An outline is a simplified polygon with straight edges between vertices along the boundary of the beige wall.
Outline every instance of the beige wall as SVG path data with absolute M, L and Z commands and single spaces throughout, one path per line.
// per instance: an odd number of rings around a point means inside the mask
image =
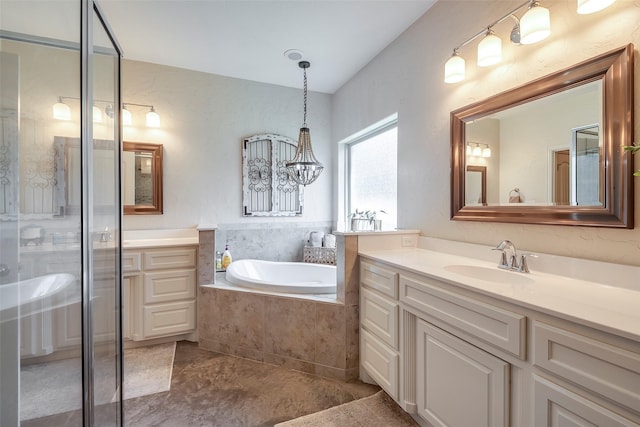
M 310 91 L 308 104 L 310 129 L 314 152 L 319 160 L 325 164 L 325 170 L 315 183 L 305 189 L 303 216 L 294 218 L 242 218 L 242 138 L 261 133 L 277 133 L 297 140 L 299 127 L 302 121 L 302 90 L 232 78 L 142 62 L 124 60 L 122 72 L 122 95 L 124 103 L 152 104 L 161 117 L 161 127 L 153 130 L 144 126 L 144 109 L 130 107 L 136 126 L 124 127 L 124 141 L 159 143 L 164 145 L 164 215 L 125 216 L 124 225 L 126 229 L 191 227 L 200 223 L 215 224 L 328 222 L 332 219 L 331 201 L 332 175 L 330 133 L 330 96 Z M 309 76 L 309 88 L 313 89 L 313 72 Z
M 575 1 L 544 1 L 551 14 L 552 34 L 549 39 L 534 45 L 514 47 L 505 43 L 502 64 L 480 70 L 474 64 L 476 43 L 472 43 L 459 52 L 467 58 L 467 81 L 451 85 L 443 83 L 443 67 L 453 48 L 466 38 L 509 10 L 517 3 L 511 2 L 440 0 L 408 30 L 389 46 L 334 95 L 332 112 L 333 140 L 337 141 L 397 111 L 399 116 L 398 161 L 400 165 L 398 179 L 399 227 L 421 229 L 425 235 L 456 240 L 487 244 L 494 244 L 506 237 L 527 250 L 640 265 L 640 230 L 616 230 L 582 227 L 546 226 L 450 221 L 450 166 L 449 113 L 453 110 L 631 42 L 640 47 L 640 5 L 630 0 L 619 0 L 611 7 L 597 14 L 581 16 L 575 13 Z M 638 124 L 640 93 L 639 71 L 635 72 L 635 120 Z M 636 223 L 640 223 L 640 182 L 636 179 Z M 506 22 L 494 28 L 505 39 L 512 25 Z M 635 139 L 640 141 L 640 132 L 636 130 Z

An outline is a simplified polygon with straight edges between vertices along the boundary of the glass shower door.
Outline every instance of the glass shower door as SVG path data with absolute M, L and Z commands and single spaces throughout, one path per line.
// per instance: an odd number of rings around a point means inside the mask
M 121 206 L 119 192 L 119 169 L 121 138 L 119 130 L 120 92 L 120 53 L 92 0 L 63 0 L 52 2 L 2 1 L 0 5 L 0 421 L 1 427 L 42 426 L 122 425 L 121 403 L 120 272 L 120 244 Z

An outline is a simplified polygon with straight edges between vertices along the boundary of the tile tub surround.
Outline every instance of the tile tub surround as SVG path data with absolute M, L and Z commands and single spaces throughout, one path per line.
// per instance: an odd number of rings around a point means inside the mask
M 213 286 L 200 286 L 198 300 L 199 348 L 250 359 L 342 381 L 358 378 L 358 305 L 346 307 L 342 304 L 241 291 Z
M 227 240 L 233 259 L 258 259 L 272 261 L 290 261 L 299 262 L 303 261 L 303 248 L 307 241 L 311 231 L 331 232 L 331 222 L 300 222 L 284 221 L 280 219 L 273 222 L 264 222 L 229 224 L 219 224 L 215 236 L 217 251 L 223 251 Z
M 228 287 L 224 284 L 198 287 L 198 316 L 199 344 L 201 348 L 283 366 L 309 373 L 336 379 L 347 380 L 358 377 L 359 355 L 359 273 L 358 252 L 359 244 L 364 248 L 399 248 L 406 244 L 416 245 L 418 230 L 371 233 L 337 233 L 337 288 L 336 301 L 331 302 L 319 297 L 302 298 L 293 296 L 261 293 Z

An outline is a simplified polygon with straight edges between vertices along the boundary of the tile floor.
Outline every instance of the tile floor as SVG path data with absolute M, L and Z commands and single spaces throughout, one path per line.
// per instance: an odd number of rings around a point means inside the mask
M 268 426 L 374 394 L 380 388 L 357 381 L 344 383 L 274 366 L 199 349 L 196 343 L 179 342 L 177 346 L 171 387 L 170 391 L 131 399 L 124 401 L 126 426 L 160 426 L 181 427 L 194 426 L 247 427 Z M 29 427 L 79 426 L 81 414 L 76 411 L 30 421 L 21 425 Z

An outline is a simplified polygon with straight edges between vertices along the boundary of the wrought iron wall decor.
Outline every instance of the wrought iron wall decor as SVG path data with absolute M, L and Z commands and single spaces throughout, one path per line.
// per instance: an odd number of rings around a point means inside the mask
M 297 147 L 297 142 L 284 136 L 273 134 L 258 134 L 243 140 L 243 216 L 298 216 L 302 214 L 303 202 L 303 188 L 292 179 L 287 171 L 286 164 L 294 155 Z

